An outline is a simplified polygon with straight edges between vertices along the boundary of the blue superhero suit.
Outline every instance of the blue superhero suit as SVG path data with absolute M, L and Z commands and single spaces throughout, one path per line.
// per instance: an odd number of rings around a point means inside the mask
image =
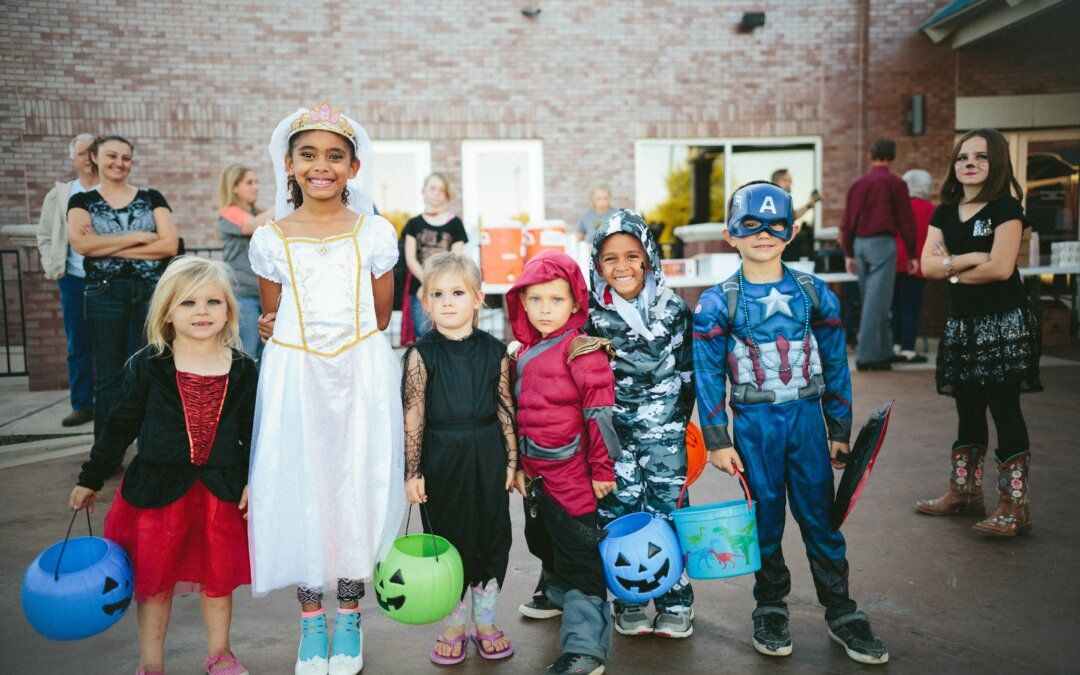
M 784 600 L 790 590 L 790 577 L 781 549 L 787 498 L 801 531 L 819 599 L 830 621 L 855 611 L 855 604 L 848 596 L 845 537 L 830 527 L 829 512 L 834 494 L 828 440 L 848 442 L 851 428 L 851 384 L 838 300 L 820 279 L 785 268 L 781 281 L 759 285 L 745 281 L 740 273 L 703 293 L 694 312 L 694 357 L 699 418 L 708 450 L 734 446 L 743 463 L 747 480 L 757 503 L 762 569 L 757 573 L 754 593 L 759 607 L 786 607 Z M 729 438 L 726 402 L 729 380 L 734 442 Z

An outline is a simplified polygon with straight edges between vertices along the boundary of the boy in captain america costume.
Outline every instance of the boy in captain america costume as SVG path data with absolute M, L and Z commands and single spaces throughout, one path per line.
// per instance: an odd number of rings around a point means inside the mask
M 789 269 L 779 257 L 795 234 L 790 196 L 775 184 L 758 182 L 741 186 L 732 196 L 725 239 L 740 252 L 743 262 L 735 276 L 703 293 L 694 312 L 694 357 L 699 417 L 711 463 L 730 474 L 743 470 L 757 504 L 762 567 L 755 575 L 754 648 L 765 655 L 784 656 L 792 653 L 786 597 L 790 591 L 790 576 L 781 548 L 787 498 L 801 532 L 819 601 L 824 605 L 830 636 L 844 646 L 849 657 L 863 663 L 886 663 L 889 652 L 849 596 L 845 539 L 830 527 L 829 514 L 833 496 L 833 468 L 844 466 L 838 455 L 847 452 L 851 426 L 851 384 L 838 300 L 820 279 Z M 726 411 L 727 381 L 730 381 L 734 438 L 729 437 Z

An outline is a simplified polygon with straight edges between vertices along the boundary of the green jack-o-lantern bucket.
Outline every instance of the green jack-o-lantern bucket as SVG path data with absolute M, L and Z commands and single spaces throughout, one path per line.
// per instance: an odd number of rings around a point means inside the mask
M 402 623 L 415 625 L 426 624 L 441 620 L 451 613 L 460 600 L 463 586 L 463 567 L 460 555 L 454 546 L 445 538 L 432 534 L 412 534 L 397 538 L 385 560 L 376 564 L 374 578 L 376 599 L 381 611 L 391 618 Z

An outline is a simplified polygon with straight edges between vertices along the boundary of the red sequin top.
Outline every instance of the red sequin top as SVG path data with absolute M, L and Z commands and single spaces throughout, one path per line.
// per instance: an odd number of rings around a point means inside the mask
M 207 376 L 177 371 L 175 376 L 183 407 L 189 441 L 190 458 L 193 465 L 201 466 L 206 463 L 216 436 L 218 424 L 228 385 L 228 374 Z

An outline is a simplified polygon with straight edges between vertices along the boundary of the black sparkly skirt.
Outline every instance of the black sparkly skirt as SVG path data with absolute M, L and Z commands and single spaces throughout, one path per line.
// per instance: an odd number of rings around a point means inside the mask
M 1025 307 L 994 314 L 948 319 L 938 351 L 936 367 L 936 387 L 941 395 L 955 396 L 960 385 L 983 384 L 1019 384 L 1021 392 L 1037 392 L 1043 389 L 1039 376 L 1039 361 L 1041 354 L 1041 335 L 1037 318 L 1031 308 Z

